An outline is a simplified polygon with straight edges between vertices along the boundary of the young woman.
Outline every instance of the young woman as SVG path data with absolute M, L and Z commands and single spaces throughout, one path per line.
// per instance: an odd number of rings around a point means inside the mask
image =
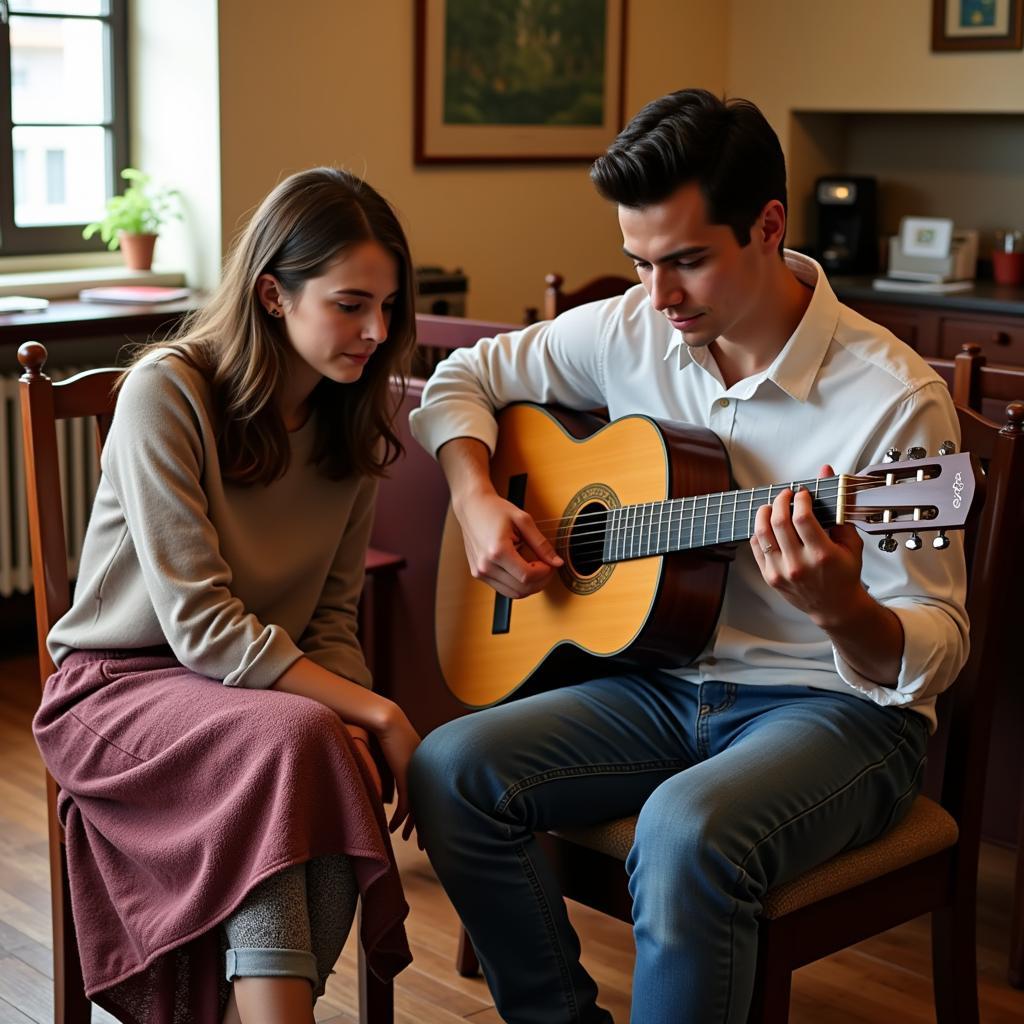
M 407 765 L 420 739 L 399 707 L 374 693 L 356 635 L 356 616 L 377 480 L 401 449 L 391 426 L 390 377 L 403 373 L 414 342 L 413 279 L 407 242 L 392 209 L 368 184 L 345 172 L 320 167 L 285 179 L 262 203 L 231 255 L 221 288 L 172 340 L 145 349 L 124 377 L 102 460 L 103 473 L 84 545 L 74 603 L 48 637 L 58 671 L 49 679 L 33 729 L 48 768 L 60 786 L 74 914 L 88 994 L 127 1022 L 307 1022 L 351 926 L 357 894 L 363 895 L 362 939 L 374 971 L 390 977 L 410 960 L 402 924 L 406 910 L 394 865 L 367 735 L 374 735 L 396 780 L 397 806 L 389 827 L 411 832 L 406 793 Z

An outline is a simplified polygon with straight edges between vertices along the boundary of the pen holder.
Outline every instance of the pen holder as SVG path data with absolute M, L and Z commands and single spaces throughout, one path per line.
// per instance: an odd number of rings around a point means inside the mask
M 1024 284 L 1024 252 L 1009 252 L 993 250 L 992 257 L 993 278 L 996 284 L 1012 286 L 1019 286 Z

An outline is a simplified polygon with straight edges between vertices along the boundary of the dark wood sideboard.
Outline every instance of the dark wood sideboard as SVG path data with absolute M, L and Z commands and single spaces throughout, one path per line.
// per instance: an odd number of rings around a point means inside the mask
M 829 280 L 840 300 L 872 320 L 886 327 L 925 356 L 952 358 L 968 343 L 978 344 L 988 363 L 1024 365 L 1024 288 L 1003 287 L 980 281 L 969 291 L 941 294 L 881 291 L 873 288 L 870 277 L 836 277 Z

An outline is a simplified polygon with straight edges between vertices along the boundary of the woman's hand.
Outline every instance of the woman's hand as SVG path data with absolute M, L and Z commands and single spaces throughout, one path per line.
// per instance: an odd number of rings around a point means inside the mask
M 383 783 L 369 746 L 369 735 L 366 729 L 346 722 L 346 728 L 352 738 L 355 751 L 363 763 L 371 777 L 378 799 L 383 799 Z
M 420 738 L 404 713 L 397 705 L 392 703 L 381 727 L 374 731 L 395 781 L 396 808 L 388 825 L 392 834 L 404 825 L 401 838 L 408 839 L 415 828 L 408 799 L 408 766 L 413 754 L 420 743 Z

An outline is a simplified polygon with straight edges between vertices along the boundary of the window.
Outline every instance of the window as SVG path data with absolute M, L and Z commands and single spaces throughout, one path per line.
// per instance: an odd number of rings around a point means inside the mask
M 83 225 L 102 216 L 105 201 L 121 183 L 117 173 L 127 164 L 127 128 L 125 0 L 0 0 L 0 255 L 76 251 L 99 248 L 98 238 L 87 242 L 80 237 Z

